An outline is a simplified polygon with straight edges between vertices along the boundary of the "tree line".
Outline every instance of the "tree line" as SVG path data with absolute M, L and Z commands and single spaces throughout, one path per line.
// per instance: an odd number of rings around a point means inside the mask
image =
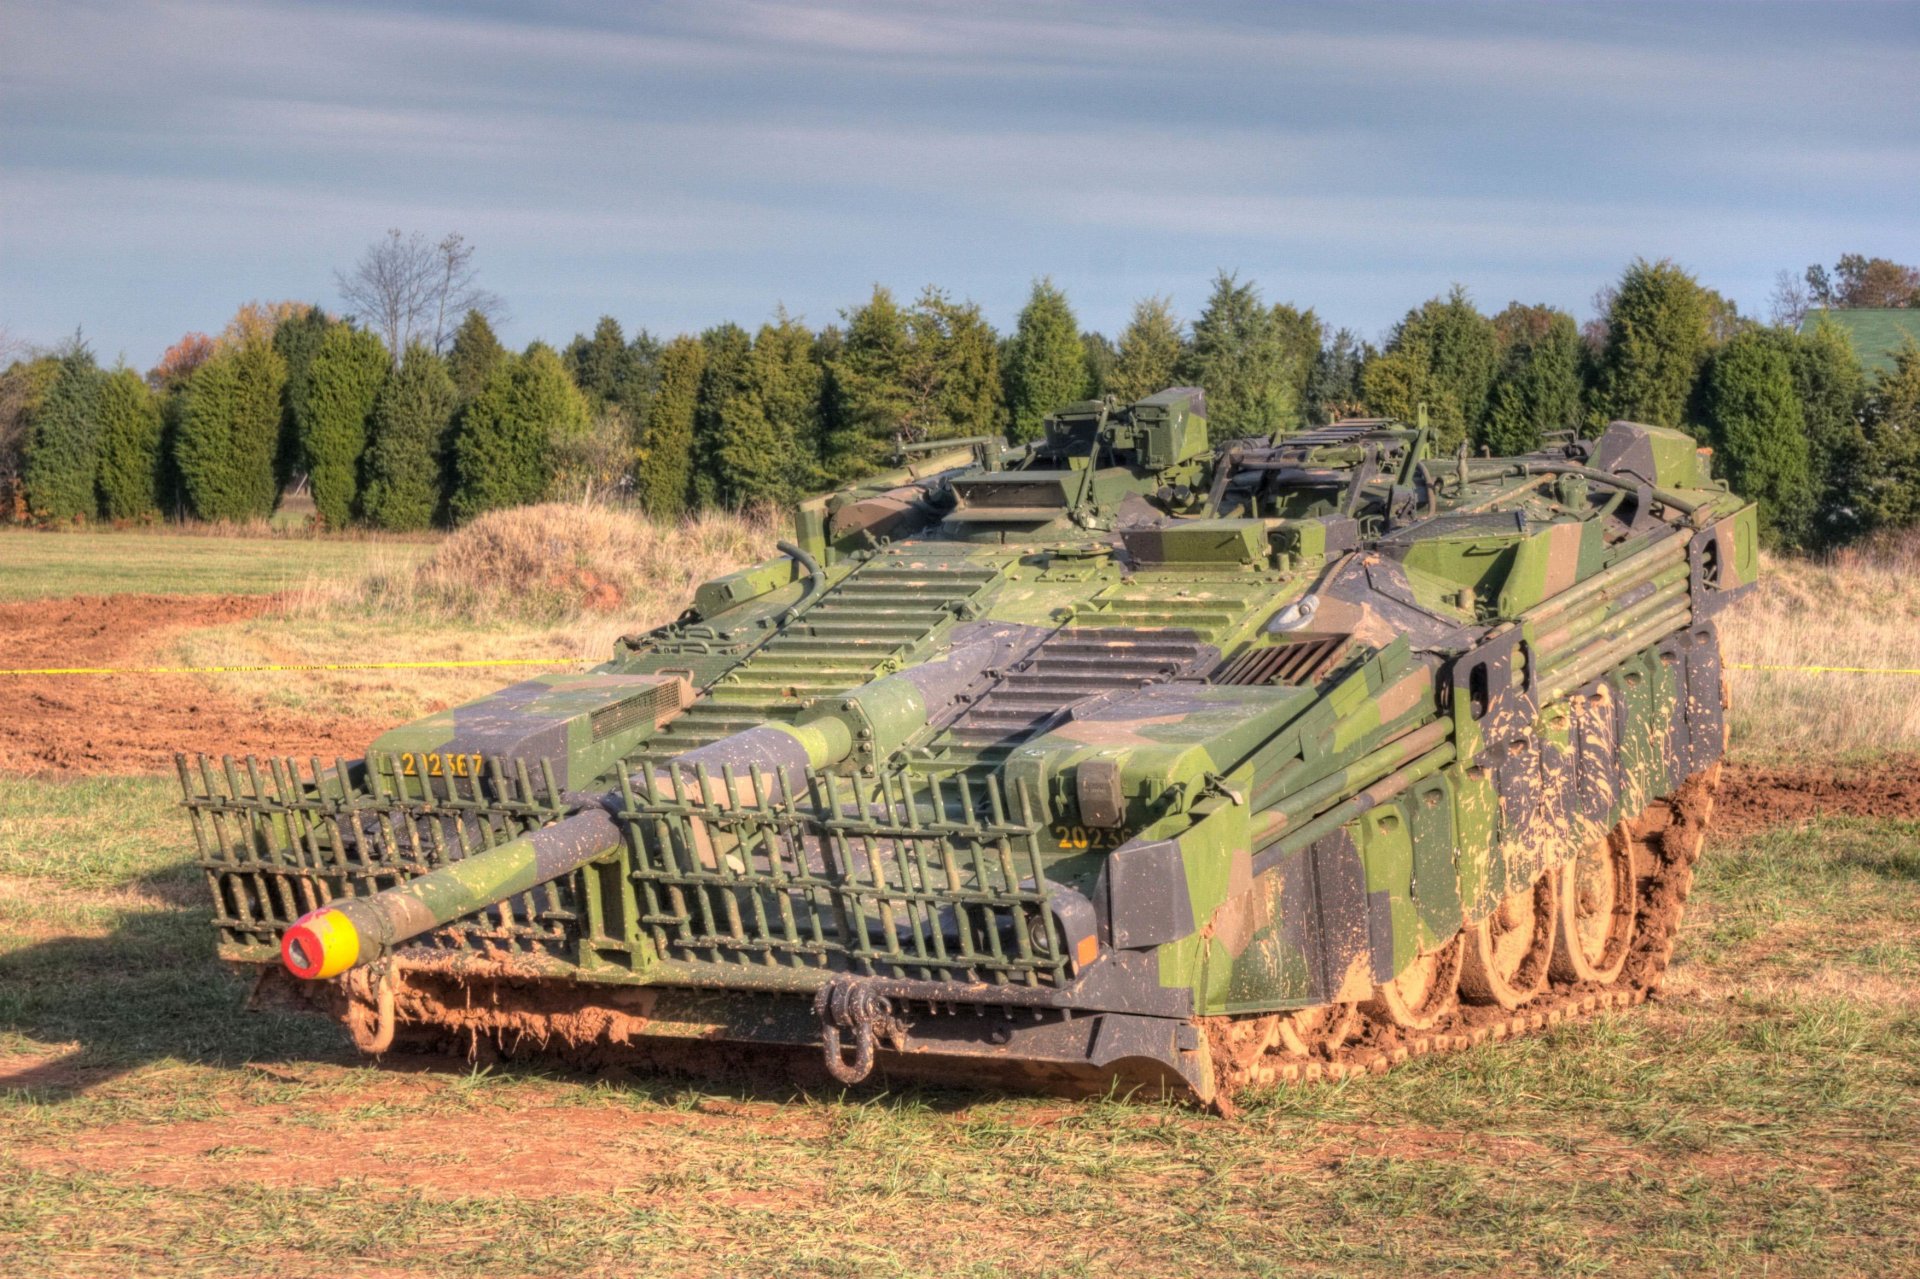
M 1920 521 L 1920 347 L 1901 354 L 1893 371 L 1870 380 L 1838 324 L 1799 325 L 1776 295 L 1774 324 L 1758 323 L 1672 262 L 1636 260 L 1596 298 L 1598 316 L 1583 330 L 1566 311 L 1516 302 L 1488 316 L 1461 286 L 1412 308 L 1374 345 L 1223 271 L 1191 323 L 1160 296 L 1141 300 L 1116 338 L 1082 330 L 1062 289 L 1037 280 L 1011 334 L 998 334 L 977 306 L 930 286 L 908 302 L 882 287 L 818 331 L 780 309 L 754 332 L 730 323 L 664 341 L 607 317 L 566 345 L 504 349 L 487 315 L 497 301 L 474 286 L 469 249 L 456 235 L 434 244 L 394 233 L 340 284 L 365 321 L 299 303 L 248 304 L 218 337 L 188 334 L 148 374 L 100 366 L 79 335 L 58 349 L 17 359 L 0 376 L 0 510 L 21 521 L 248 520 L 270 516 L 290 482 L 304 476 L 323 526 L 410 530 L 457 524 L 486 511 L 555 497 L 618 496 L 663 519 L 705 508 L 767 506 L 883 468 L 899 441 L 988 435 L 1031 440 L 1048 412 L 1071 401 L 1110 395 L 1125 402 L 1178 383 L 1204 386 L 1217 438 L 1265 435 L 1355 414 L 1429 420 L 1442 451 L 1522 453 L 1560 430 L 1594 435 L 1615 417 L 1684 428 L 1712 447 L 1719 475 L 1762 504 L 1764 534 L 1773 545 L 1815 549 Z M 1920 274 L 1887 260 L 1848 255 L 1833 272 L 1811 267 L 1806 278 L 1824 306 L 1920 302 Z

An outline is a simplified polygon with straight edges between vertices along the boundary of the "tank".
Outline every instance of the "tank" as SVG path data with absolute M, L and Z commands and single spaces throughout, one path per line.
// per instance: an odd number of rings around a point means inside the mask
M 1682 432 L 1623 422 L 1510 459 L 1436 454 L 1425 426 L 1357 419 L 1263 439 L 1210 441 L 1202 391 L 1178 387 L 1129 405 L 1086 401 L 1059 410 L 1031 446 L 976 439 L 911 447 L 895 472 L 800 505 L 779 557 L 703 584 L 675 623 L 627 638 L 592 672 L 535 678 L 379 736 L 359 760 L 179 759 L 222 957 L 259 970 L 261 996 L 297 994 L 341 1019 L 366 1052 L 421 1047 L 682 1066 L 797 1057 L 843 1082 L 906 1077 L 1078 1092 L 1168 1092 L 1226 1109 L 1245 1087 L 1338 1077 L 1640 1001 L 1661 982 L 1711 809 L 1727 721 L 1715 616 L 1755 580 L 1756 511 L 1711 478 L 1708 453 Z

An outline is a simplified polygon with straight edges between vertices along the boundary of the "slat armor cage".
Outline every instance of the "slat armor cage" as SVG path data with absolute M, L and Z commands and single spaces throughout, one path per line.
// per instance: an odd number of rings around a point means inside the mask
M 892 774 L 865 783 L 825 772 L 804 775 L 684 773 L 643 762 L 623 788 L 619 820 L 629 832 L 630 879 L 639 893 L 639 921 L 660 956 L 729 970 L 750 966 L 987 983 L 1058 984 L 1066 978 L 1066 955 L 1038 845 L 1044 816 L 1023 784 L 1009 800 L 995 776 L 973 785 L 961 778 Z
M 404 773 L 398 757 L 302 764 L 288 758 L 179 756 L 176 762 L 225 952 L 236 958 L 272 957 L 286 928 L 306 913 L 342 897 L 367 897 L 426 872 L 486 851 L 564 816 L 568 810 L 550 768 L 504 767 L 494 760 L 476 776 L 426 779 Z M 582 918 L 577 878 L 565 877 L 495 904 L 482 913 L 421 940 L 428 945 L 481 951 L 569 954 Z
M 737 774 L 675 771 L 663 761 L 633 760 L 613 810 L 624 842 L 581 870 L 494 903 L 408 944 L 402 952 L 421 959 L 449 951 L 480 957 L 536 954 L 561 963 L 580 979 L 652 979 L 768 989 L 805 989 L 844 973 L 998 985 L 1057 986 L 1068 980 L 1068 953 L 1041 856 L 1045 808 L 1020 785 L 1009 796 L 997 778 Z M 226 956 L 270 961 L 286 928 L 305 913 L 342 897 L 366 896 L 492 848 L 568 815 L 580 799 L 562 795 L 550 768 L 489 763 L 479 777 L 423 779 L 400 774 L 396 760 L 310 762 L 181 756 L 177 764 Z

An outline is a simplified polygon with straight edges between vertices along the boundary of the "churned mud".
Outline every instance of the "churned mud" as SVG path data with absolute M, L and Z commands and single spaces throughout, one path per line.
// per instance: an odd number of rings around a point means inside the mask
M 1850 765 L 1776 766 L 1729 764 L 1725 769 L 1714 821 L 1715 832 L 1724 836 L 1745 836 L 1778 826 L 1790 826 L 1821 817 L 1838 816 L 1920 820 L 1920 760 L 1912 756 L 1896 756 L 1867 763 Z
M 171 772 L 174 751 L 331 757 L 358 755 L 384 725 L 254 704 L 214 693 L 187 675 L 0 676 L 0 771 L 34 774 L 126 774 Z M 173 633 L 249 620 L 272 608 L 272 597 L 115 595 L 0 603 L 0 669 L 111 668 L 165 665 L 155 658 Z

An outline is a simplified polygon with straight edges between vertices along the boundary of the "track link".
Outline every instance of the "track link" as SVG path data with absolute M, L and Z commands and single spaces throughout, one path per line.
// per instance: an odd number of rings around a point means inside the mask
M 1691 777 L 1671 795 L 1656 799 L 1627 824 L 1639 892 L 1630 951 L 1620 975 L 1610 984 L 1550 982 L 1542 992 L 1513 1011 L 1464 1003 L 1426 1030 L 1407 1029 L 1354 1006 L 1319 1007 L 1288 1015 L 1202 1018 L 1215 1081 L 1211 1105 L 1226 1114 L 1234 1111 L 1233 1097 L 1242 1091 L 1290 1083 L 1309 1083 L 1382 1073 L 1415 1057 L 1460 1050 L 1537 1031 L 1605 1009 L 1640 1004 L 1657 991 L 1668 967 L 1719 781 L 1719 764 Z

